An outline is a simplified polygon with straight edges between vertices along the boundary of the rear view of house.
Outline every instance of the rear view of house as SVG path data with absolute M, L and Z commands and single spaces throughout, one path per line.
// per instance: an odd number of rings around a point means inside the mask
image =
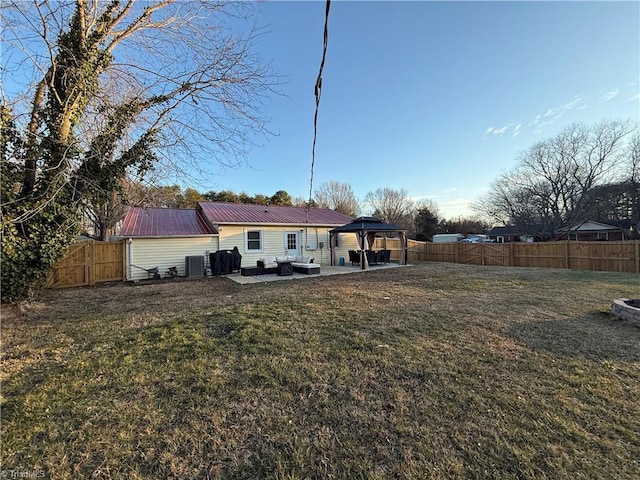
M 119 233 L 120 237 L 126 239 L 125 280 L 139 280 L 148 278 L 148 269 L 157 267 L 161 275 L 171 267 L 176 267 L 180 276 L 187 275 L 187 257 L 203 257 L 203 268 L 209 268 L 209 253 L 237 248 L 242 257 L 242 266 L 255 266 L 258 259 L 266 255 L 303 255 L 313 257 L 315 263 L 330 265 L 329 230 L 353 221 L 352 217 L 327 209 L 308 209 L 303 208 L 217 202 L 199 202 L 194 210 L 154 208 L 130 208 Z M 344 240 L 338 243 L 338 255 L 346 256 L 349 249 L 357 248 L 356 239 L 346 235 Z

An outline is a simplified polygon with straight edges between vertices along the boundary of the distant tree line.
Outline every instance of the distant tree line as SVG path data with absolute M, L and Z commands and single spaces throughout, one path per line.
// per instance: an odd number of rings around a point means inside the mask
M 131 183 L 126 194 L 128 204 L 133 206 L 148 207 L 181 208 L 194 208 L 198 202 L 207 201 L 265 205 L 294 206 L 294 200 L 285 190 L 278 190 L 272 195 L 257 194 L 252 196 L 244 192 L 236 193 L 230 190 L 222 190 L 217 192 L 212 190 L 202 193 L 195 189 L 188 187 L 184 189 L 177 185 L 165 186 L 145 186 L 139 183 Z
M 151 208 L 167 208 L 190 209 L 195 208 L 198 202 L 205 201 L 284 206 L 307 206 L 302 199 L 292 199 L 289 193 L 283 190 L 278 190 L 272 195 L 257 194 L 252 196 L 242 192 L 238 194 L 230 190 L 210 191 L 202 193 L 196 189 L 189 187 L 183 188 L 178 185 L 146 185 L 142 183 L 124 179 L 121 183 L 119 190 L 113 193 L 107 201 L 90 203 L 85 210 L 85 233 L 99 240 L 107 240 L 114 232 L 118 223 L 125 217 L 128 206 Z
M 244 192 L 236 193 L 229 189 L 217 191 L 210 190 L 204 193 L 190 187 L 183 188 L 178 185 L 160 186 L 125 180 L 119 192 L 113 194 L 110 201 L 90 204 L 85 213 L 85 232 L 96 239 L 106 240 L 113 234 L 117 225 L 124 217 L 128 206 L 154 208 L 179 208 L 188 209 L 195 208 L 196 204 L 203 201 L 282 206 L 321 208 L 328 208 L 352 217 L 358 217 L 365 211 L 370 211 L 369 215 L 405 228 L 410 238 L 425 241 L 430 240 L 434 234 L 453 232 L 465 234 L 486 232 L 490 226 L 487 222 L 477 218 L 459 217 L 455 219 L 446 219 L 439 214 L 437 205 L 433 201 L 414 202 L 404 189 L 381 188 L 367 194 L 362 202 L 357 199 L 350 185 L 334 181 L 323 183 L 316 189 L 310 202 L 300 197 L 292 198 L 288 192 L 279 189 L 272 195 L 259 194 L 251 195 Z

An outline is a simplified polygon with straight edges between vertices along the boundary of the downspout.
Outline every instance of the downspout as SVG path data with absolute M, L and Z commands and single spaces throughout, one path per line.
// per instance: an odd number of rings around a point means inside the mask
M 125 280 L 130 281 L 132 277 L 132 269 L 131 267 L 132 263 L 133 247 L 132 238 L 130 237 L 127 242 L 127 256 L 126 275 L 127 279 Z
M 304 231 L 303 229 L 300 229 L 300 238 L 299 240 L 300 244 L 298 248 L 299 254 L 300 256 L 304 255 L 304 251 L 306 247 L 306 243 L 303 241 Z

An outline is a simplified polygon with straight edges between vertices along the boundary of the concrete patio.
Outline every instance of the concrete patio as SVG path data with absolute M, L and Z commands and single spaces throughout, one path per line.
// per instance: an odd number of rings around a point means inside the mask
M 239 273 L 225 275 L 225 277 L 230 279 L 239 284 L 251 284 L 285 280 L 295 280 L 312 278 L 316 278 L 321 276 L 325 276 L 363 272 L 370 272 L 385 269 L 402 267 L 410 265 L 400 265 L 396 263 L 389 263 L 385 264 L 369 266 L 369 270 L 362 270 L 360 266 L 352 266 L 348 265 L 342 266 L 321 266 L 320 274 L 304 274 L 295 272 L 289 276 L 279 276 L 276 274 L 268 274 L 253 276 L 243 276 Z

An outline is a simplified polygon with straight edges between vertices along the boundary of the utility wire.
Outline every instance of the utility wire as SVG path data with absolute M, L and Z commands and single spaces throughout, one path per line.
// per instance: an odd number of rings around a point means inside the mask
M 328 42 L 328 22 L 331 0 L 327 0 L 326 3 L 325 17 L 324 34 L 324 41 L 323 52 L 318 75 L 317 78 L 314 89 L 316 102 L 314 120 L 314 127 L 312 151 L 312 155 L 310 179 L 309 199 L 306 211 L 306 221 L 308 224 L 309 218 L 309 214 L 312 198 L 313 182 L 315 159 L 315 152 L 317 133 L 317 124 L 318 112 L 321 94 L 322 84 L 322 74 L 325 61 Z

